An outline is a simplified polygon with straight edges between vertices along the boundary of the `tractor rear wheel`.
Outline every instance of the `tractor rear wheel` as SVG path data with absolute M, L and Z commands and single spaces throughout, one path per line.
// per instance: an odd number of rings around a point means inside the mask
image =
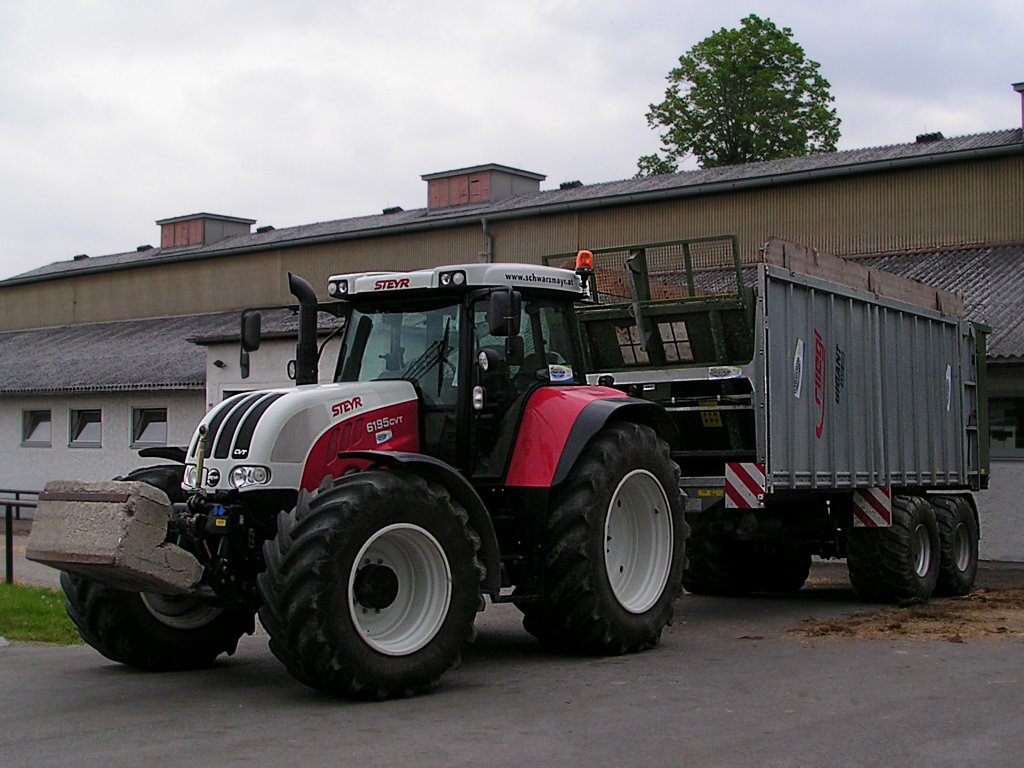
M 254 632 L 254 612 L 214 606 L 189 596 L 168 596 L 126 591 L 102 584 L 87 578 L 61 573 L 60 582 L 66 597 L 66 611 L 83 640 L 106 657 L 114 661 L 149 671 L 171 671 L 202 668 L 210 665 L 222 653 L 233 654 L 241 635 Z M 164 491 L 172 502 L 184 499 L 181 484 L 184 465 L 161 465 L 138 469 L 115 479 L 147 483 Z
M 578 460 L 568 480 L 557 492 L 548 522 L 542 601 L 522 604 L 524 628 L 548 646 L 580 653 L 621 654 L 657 645 L 664 627 L 671 621 L 674 600 L 681 590 L 680 586 L 686 531 L 678 485 L 679 470 L 669 455 L 668 446 L 648 427 L 630 423 L 612 423 L 596 436 Z
M 475 614 L 484 607 L 480 584 L 486 572 L 477 556 L 481 540 L 468 524 L 468 515 L 443 488 L 418 476 L 396 471 L 367 471 L 343 477 L 311 498 L 303 494 L 293 512 L 279 514 L 277 538 L 263 545 L 267 568 L 257 579 L 264 603 L 259 616 L 270 637 L 270 649 L 296 679 L 311 687 L 331 693 L 377 699 L 410 694 L 435 686 L 444 672 L 459 662 L 463 644 L 473 636 Z

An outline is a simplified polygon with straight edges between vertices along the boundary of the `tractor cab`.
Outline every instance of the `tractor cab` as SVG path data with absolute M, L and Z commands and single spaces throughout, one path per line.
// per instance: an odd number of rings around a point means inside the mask
M 345 331 L 334 379 L 338 383 L 402 380 L 412 384 L 417 395 L 421 451 L 460 469 L 466 476 L 499 478 L 507 464 L 512 441 L 523 406 L 537 386 L 584 384 L 574 321 L 574 303 L 585 295 L 579 277 L 563 269 L 486 264 L 449 267 L 390 275 L 352 275 L 331 277 L 328 292 L 344 304 Z

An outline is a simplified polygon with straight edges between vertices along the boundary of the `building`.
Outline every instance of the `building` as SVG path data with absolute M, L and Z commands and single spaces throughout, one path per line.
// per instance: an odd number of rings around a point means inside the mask
M 405 269 L 478 260 L 542 262 L 546 257 L 575 250 L 729 234 L 737 237 L 743 257 L 752 259 L 768 236 L 778 236 L 837 254 L 869 258 L 885 268 L 965 292 L 970 317 L 993 324 L 991 356 L 995 486 L 1010 495 L 1024 487 L 1015 459 L 1024 458 L 1024 339 L 1020 267 L 1024 251 L 1024 133 L 1019 128 L 961 137 L 924 134 L 911 143 L 590 185 L 572 182 L 541 191 L 543 175 L 493 163 L 426 175 L 426 207 L 414 210 L 388 209 L 377 215 L 278 229 L 243 218 L 201 213 L 159 220 L 160 246 L 95 257 L 79 256 L 0 281 L 0 436 L 8 459 L 0 469 L 0 487 L 38 488 L 52 476 L 109 477 L 138 464 L 135 448 L 183 444 L 203 411 L 226 393 L 282 381 L 288 342 L 272 342 L 253 357 L 253 375 L 243 381 L 237 357 L 238 310 L 255 306 L 279 306 L 294 302 L 286 290 L 286 272 L 301 274 L 321 291 L 330 273 Z M 987 550 L 984 555 L 1024 561 L 1024 522 L 1011 521 L 1009 531 L 987 538 L 1010 550 Z M 287 313 L 276 316 L 279 332 L 287 336 Z

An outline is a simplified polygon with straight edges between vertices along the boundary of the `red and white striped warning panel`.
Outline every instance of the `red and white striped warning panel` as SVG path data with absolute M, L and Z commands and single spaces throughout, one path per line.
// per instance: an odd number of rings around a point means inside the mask
M 725 471 L 725 507 L 730 508 L 737 508 L 741 509 L 760 508 L 764 507 L 765 483 L 765 468 L 763 464 L 753 463 L 727 463 Z
M 891 489 L 884 487 L 876 487 L 855 490 L 853 498 L 853 527 L 890 527 L 892 523 L 892 512 Z

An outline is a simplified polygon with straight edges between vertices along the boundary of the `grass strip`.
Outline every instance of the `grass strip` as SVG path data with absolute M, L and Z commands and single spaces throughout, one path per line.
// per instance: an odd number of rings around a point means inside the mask
M 64 608 L 65 597 L 60 591 L 14 584 L 0 584 L 0 636 L 10 641 L 24 641 L 67 645 L 82 643 Z

